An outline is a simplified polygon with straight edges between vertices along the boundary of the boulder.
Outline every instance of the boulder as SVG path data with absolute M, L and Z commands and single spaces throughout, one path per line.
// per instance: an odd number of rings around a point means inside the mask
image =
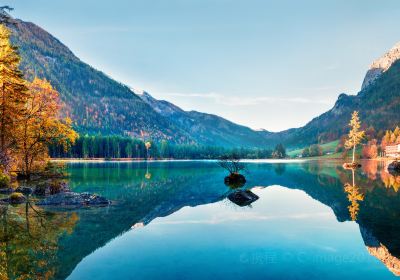
M 249 190 L 238 190 L 240 191 L 236 191 L 228 195 L 228 199 L 232 202 L 241 207 L 250 205 L 250 204 L 259 199 L 259 197 L 255 194 L 253 193 Z
M 33 189 L 29 187 L 24 186 L 20 186 L 14 191 L 21 193 L 25 195 L 29 195 L 33 193 Z
M 245 185 L 246 181 L 246 179 L 244 175 L 236 173 L 233 173 L 228 176 L 224 178 L 224 183 L 228 186 L 234 189 L 237 188 L 239 188 Z
M 23 194 L 18 192 L 14 192 L 7 198 L 1 199 L 1 202 L 5 203 L 16 204 L 21 204 L 26 202 L 26 198 Z
M 39 196 L 47 196 L 65 192 L 70 192 L 70 190 L 67 183 L 62 181 L 56 181 L 50 180 L 39 184 L 34 188 L 33 193 L 34 195 Z
M 400 172 L 400 162 L 398 161 L 395 161 L 391 162 L 388 166 L 388 171 L 391 172 L 389 171 L 396 172 Z
M 344 169 L 354 169 L 362 167 L 360 166 L 362 165 L 356 162 L 352 163 L 344 163 L 343 166 Z
M 0 188 L 0 194 L 9 194 L 14 192 L 14 189 L 9 187 L 7 188 Z
M 52 195 L 36 203 L 36 205 L 43 206 L 73 206 L 77 207 L 88 206 L 105 206 L 111 204 L 111 202 L 105 198 L 95 194 L 85 193 L 66 192 L 62 192 L 57 194 Z

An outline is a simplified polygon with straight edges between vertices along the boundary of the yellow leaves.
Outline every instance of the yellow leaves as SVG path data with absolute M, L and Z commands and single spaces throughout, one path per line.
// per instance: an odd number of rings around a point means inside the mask
M 360 130 L 361 124 L 360 120 L 359 119 L 358 111 L 354 111 L 352 115 L 352 117 L 348 125 L 352 128 L 351 129 L 348 135 L 348 138 L 345 143 L 345 147 L 346 149 L 350 149 L 354 147 L 361 142 L 365 135 L 365 131 Z
M 20 58 L 16 49 L 10 42 L 10 36 L 11 32 L 5 26 L 0 24 L 0 150 L 3 152 L 9 152 L 12 148 L 16 131 L 16 127 L 21 120 L 24 114 L 27 97 L 26 89 L 26 83 L 19 68 Z
M 145 141 L 145 146 L 147 150 L 151 148 L 151 142 L 147 141 L 146 143 Z
M 364 195 L 360 192 L 360 188 L 358 186 L 349 184 L 350 183 L 346 183 L 344 187 L 345 192 L 347 193 L 347 197 L 350 203 L 352 203 L 348 207 L 351 218 L 354 222 L 357 218 L 357 216 L 360 208 L 359 203 L 359 201 L 363 201 L 364 199 Z
M 19 127 L 18 134 L 18 146 L 20 153 L 20 166 L 25 174 L 29 174 L 32 170 L 36 161 L 45 161 L 48 157 L 48 144 L 61 144 L 67 150 L 75 141 L 78 135 L 72 128 L 72 120 L 68 118 L 62 120 L 59 115 L 60 105 L 59 94 L 51 85 L 48 81 L 36 78 L 29 84 L 28 99 L 26 103 L 26 113 L 23 121 Z

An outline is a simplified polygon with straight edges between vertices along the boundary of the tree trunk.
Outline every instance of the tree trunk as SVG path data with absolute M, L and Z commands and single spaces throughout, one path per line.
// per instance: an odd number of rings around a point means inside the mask
M 353 150 L 352 161 L 353 165 L 355 161 L 355 147 L 356 149 L 355 137 L 353 137 Z
M 2 111 L 1 124 L 1 128 L 0 147 L 3 152 L 5 148 L 5 111 L 5 105 L 6 101 L 5 94 L 5 84 L 3 81 L 2 88 Z

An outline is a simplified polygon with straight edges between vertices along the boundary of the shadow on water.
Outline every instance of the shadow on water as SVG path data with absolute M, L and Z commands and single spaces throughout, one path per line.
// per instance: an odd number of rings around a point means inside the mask
M 143 163 L 74 163 L 69 166 L 71 189 L 78 192 L 94 192 L 106 197 L 114 202 L 110 207 L 83 209 L 64 212 L 56 211 L 49 212 L 34 206 L 24 205 L 18 207 L 4 206 L 0 208 L 1 275 L 8 275 L 3 279 L 14 279 L 22 275 L 27 279 L 65 279 L 81 261 L 85 257 L 111 240 L 136 227 L 145 226 L 158 217 L 166 217 L 186 206 L 194 207 L 227 199 L 240 206 L 249 205 L 259 198 L 250 190 L 255 186 L 263 188 L 274 185 L 301 190 L 314 199 L 330 207 L 339 222 L 355 221 L 359 226 L 362 237 L 369 253 L 380 260 L 396 275 L 400 275 L 400 219 L 400 196 L 398 191 L 400 186 L 400 177 L 389 173 L 381 162 L 373 161 L 365 162 L 361 170 L 351 171 L 342 169 L 340 165 L 312 161 L 300 163 L 277 163 L 249 164 L 250 173 L 246 185 L 239 187 L 240 193 L 249 195 L 248 200 L 234 196 L 238 189 L 224 186 L 223 179 L 226 174 L 212 162 L 154 162 L 149 164 Z

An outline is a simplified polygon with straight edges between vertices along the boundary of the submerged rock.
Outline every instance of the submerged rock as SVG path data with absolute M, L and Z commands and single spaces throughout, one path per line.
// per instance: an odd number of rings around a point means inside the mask
M 228 199 L 232 202 L 241 207 L 250 205 L 250 204 L 259 199 L 259 197 L 255 194 L 253 193 L 249 190 L 238 190 L 240 191 L 235 191 L 235 192 L 228 195 Z
M 111 202 L 105 198 L 97 195 L 96 194 L 84 193 L 66 192 L 62 192 L 48 197 L 36 203 L 36 205 L 43 206 L 75 206 L 79 207 L 84 206 L 105 206 L 111 204 Z

